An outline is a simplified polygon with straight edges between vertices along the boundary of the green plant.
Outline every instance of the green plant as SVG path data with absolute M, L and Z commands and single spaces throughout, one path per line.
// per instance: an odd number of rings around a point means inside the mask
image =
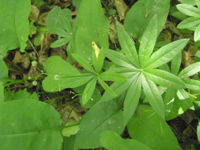
M 180 29 L 185 29 L 189 30 L 194 31 L 194 40 L 195 42 L 199 40 L 200 38 L 199 31 L 200 33 L 200 20 L 199 22 L 200 18 L 199 16 L 200 10 L 200 1 L 198 0 L 194 0 L 190 1 L 178 0 L 183 4 L 179 4 L 176 6 L 179 11 L 188 16 L 189 16 L 189 17 L 185 19 L 180 23 L 179 23 L 177 27 Z M 196 6 L 198 7 L 195 7 Z
M 68 8 L 62 10 L 56 6 L 49 14 L 46 21 L 48 32 L 58 35 L 58 40 L 51 45 L 51 48 L 59 47 L 68 44 L 66 50 L 70 59 L 67 62 L 58 56 L 51 56 L 45 62 L 44 66 L 37 67 L 39 63 L 32 61 L 32 66 L 39 70 L 40 74 L 36 77 L 18 80 L 9 79 L 8 74 L 8 68 L 3 59 L 8 51 L 19 48 L 21 52 L 27 53 L 25 49 L 29 34 L 29 28 L 28 15 L 30 11 L 31 1 L 24 0 L 8 2 L 4 0 L 0 4 L 0 20 L 3 20 L 0 27 L 0 47 L 0 111 L 1 115 L 0 120 L 0 149 L 39 149 L 66 150 L 84 149 L 102 147 L 112 150 L 120 149 L 171 150 L 177 150 L 181 149 L 179 144 L 175 136 L 166 122 L 178 116 L 188 109 L 194 110 L 200 106 L 199 100 L 200 90 L 200 82 L 198 77 L 191 79 L 189 77 L 193 76 L 200 71 L 200 62 L 197 62 L 185 68 L 181 69 L 181 52 L 190 39 L 181 39 L 158 48 L 159 35 L 165 23 L 167 17 L 170 4 L 169 0 L 160 1 L 156 0 L 140 0 L 136 2 L 127 14 L 124 25 L 124 29 L 119 25 L 117 25 L 117 34 L 121 50 L 118 51 L 109 49 L 108 33 L 109 27 L 109 21 L 104 15 L 103 9 L 99 0 L 72 1 L 74 5 L 78 6 L 78 15 L 71 26 L 71 12 Z M 66 121 L 62 126 L 62 121 L 59 114 L 55 109 L 59 106 L 53 107 L 54 99 L 39 101 L 39 94 L 35 92 L 31 94 L 24 90 L 20 90 L 16 93 L 8 88 L 11 84 L 20 83 L 26 84 L 26 81 L 31 81 L 34 86 L 40 86 L 38 80 L 43 79 L 42 84 L 42 88 L 47 92 L 59 92 L 65 89 L 74 90 L 76 98 L 71 102 L 79 101 L 82 107 L 90 109 L 81 117 L 80 121 L 69 121 L 70 111 Z M 176 7 L 182 12 L 186 10 L 193 16 L 200 12 L 193 5 L 199 6 L 199 0 L 187 1 L 182 0 L 182 3 Z M 124 139 L 121 137 L 126 126 L 131 139 Z M 40 7 L 46 4 L 39 0 L 32 2 Z M 199 40 L 199 31 L 196 29 L 195 40 Z M 71 65 L 72 60 L 77 62 L 82 66 Z M 199 139 L 199 126 L 198 124 L 197 133 Z M 193 17 L 198 22 L 198 17 Z M 72 103 L 69 102 L 60 106 Z M 3 19 L 7 15 L 7 20 Z

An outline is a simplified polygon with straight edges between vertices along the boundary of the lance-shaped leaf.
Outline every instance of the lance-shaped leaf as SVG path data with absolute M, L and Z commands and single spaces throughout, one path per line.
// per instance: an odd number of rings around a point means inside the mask
M 53 48 L 59 47 L 64 45 L 71 41 L 72 40 L 71 36 L 70 38 L 66 37 L 67 38 L 63 38 L 59 39 L 52 43 L 50 47 Z
M 172 111 L 173 105 L 175 98 L 175 96 L 176 90 L 172 89 L 167 89 L 167 91 L 166 91 L 163 99 L 164 101 L 165 110 L 165 114 L 166 116 Z
M 145 70 L 144 73 L 146 77 L 147 77 L 156 83 L 165 87 L 176 89 L 179 89 L 186 88 L 186 87 L 183 81 L 179 78 L 173 74 L 163 70 L 155 69 L 151 69 L 149 70 Z
M 126 56 L 119 52 L 117 52 L 113 50 L 106 49 L 105 52 L 106 56 L 113 62 L 118 65 L 121 66 L 128 68 L 134 68 L 136 67 L 132 66 L 132 64 L 128 61 Z
M 189 96 L 185 90 L 181 89 L 179 91 L 178 89 L 177 95 L 178 97 L 185 106 L 189 108 L 194 110 L 194 106 Z
M 200 62 L 199 62 L 192 64 L 182 70 L 178 75 L 178 77 L 182 79 L 193 75 L 199 72 L 200 70 Z
M 149 23 L 146 29 L 143 34 L 140 42 L 139 53 L 139 58 L 141 66 L 143 66 L 144 62 L 149 59 L 149 58 L 153 51 L 157 38 L 157 16 L 155 15 Z
M 117 92 L 117 96 L 113 96 L 111 95 L 107 92 L 104 93 L 100 100 L 101 101 L 107 101 L 111 100 L 116 97 L 120 95 L 129 88 L 129 87 L 133 81 L 137 76 L 136 75 L 132 75 L 132 77 L 125 82 L 119 83 L 116 82 L 111 85 L 110 87 L 116 94 Z
M 199 16 L 200 12 L 200 10 L 194 6 L 187 4 L 179 4 L 175 6 L 178 8 L 177 9 L 181 12 L 189 16 Z
M 103 147 L 110 150 L 118 150 L 116 149 L 121 150 L 153 150 L 144 144 L 136 140 L 132 139 L 124 139 L 119 135 L 116 133 L 112 131 L 105 131 L 101 133 L 101 135 L 100 142 Z
M 198 26 L 200 23 L 200 17 L 191 17 L 189 18 L 188 18 L 184 20 L 180 23 L 178 24 L 177 28 L 182 29 L 187 29 L 194 30 L 194 27 Z
M 72 35 L 64 30 L 65 29 L 58 28 L 54 28 L 56 27 L 52 28 L 52 32 L 58 35 L 59 36 L 63 37 L 72 38 Z
M 200 8 L 200 0 L 195 0 L 195 2 L 198 8 Z
M 108 101 L 106 102 L 99 102 L 94 105 L 86 114 L 82 120 L 80 125 L 80 129 L 77 134 L 76 136 L 75 145 L 74 149 L 78 149 L 80 148 L 87 149 L 101 146 L 100 141 L 100 135 L 103 131 L 108 130 L 110 130 L 120 134 L 123 132 L 125 126 L 123 120 L 123 114 L 118 105 L 115 101 Z
M 126 56 L 133 65 L 139 67 L 138 55 L 134 44 L 133 42 L 126 31 L 120 26 L 118 24 L 117 28 L 118 38 L 123 51 L 124 52 Z
M 72 55 L 77 62 L 85 68 L 83 69 L 87 69 L 86 70 L 91 72 L 94 73 L 95 73 L 95 71 L 89 63 L 90 62 L 86 61 L 87 60 L 80 55 L 76 53 L 73 53 Z
M 104 82 L 99 76 L 98 81 L 103 88 L 110 94 L 113 96 L 117 96 L 116 93 Z
M 95 89 L 96 84 L 97 80 L 97 77 L 94 77 L 86 86 L 83 93 L 82 98 L 81 100 L 83 105 L 85 105 L 90 99 Z
M 200 93 L 200 81 L 198 80 L 188 79 L 184 79 L 183 81 L 186 85 L 188 89 L 195 91 L 199 91 Z
M 120 73 L 111 72 L 105 71 L 107 72 L 100 73 L 102 74 L 98 75 L 106 81 L 123 82 L 127 81 L 127 78 L 119 74 Z
M 195 42 L 199 40 L 200 38 L 200 26 L 199 24 L 195 30 L 194 35 L 194 40 Z
M 61 147 L 63 140 L 59 127 L 61 127 L 62 121 L 59 114 L 52 106 L 42 102 L 35 100 L 30 100 L 26 99 L 24 100 L 20 100 L 12 101 L 0 104 L 0 110 L 1 114 L 0 119 L 0 146 L 2 150 L 15 150 L 13 149 L 20 150 L 38 150 L 56 150 L 61 149 Z
M 156 68 L 162 65 L 167 63 L 173 59 L 177 54 L 181 52 L 184 47 L 185 47 L 189 40 L 190 39 L 181 39 L 183 40 L 179 40 L 171 43 L 165 46 L 164 46 L 155 52 L 145 63 L 145 68 L 149 68 L 148 69 L 152 68 Z
M 131 119 L 127 125 L 129 134 L 131 137 L 131 138 L 136 140 L 146 145 L 154 150 L 181 150 L 181 148 L 179 144 L 177 139 L 167 123 L 166 122 L 166 121 L 160 118 L 151 107 L 144 105 L 140 105 L 137 110 L 135 114 L 132 119 Z
M 141 92 L 141 80 L 142 82 L 141 73 L 140 76 L 139 74 L 137 78 L 136 76 L 136 78 L 132 83 L 127 92 L 126 97 L 124 103 L 124 123 L 127 124 L 129 120 L 130 120 L 134 113 L 137 107 L 139 100 Z
M 93 52 L 92 50 L 92 62 L 95 69 L 98 74 L 101 70 L 103 66 L 105 57 L 104 54 L 103 49 L 100 50 L 95 43 L 96 42 L 92 42 L 92 46 L 94 50 Z
M 182 57 L 182 53 L 181 52 L 179 53 L 178 54 L 171 62 L 171 73 L 174 73 L 172 74 L 177 75 L 179 71 L 181 64 Z
M 142 83 L 143 89 L 144 92 L 146 96 L 149 101 L 150 104 L 157 114 L 163 119 L 165 118 L 165 112 L 163 100 L 161 96 L 157 86 L 156 86 L 154 82 L 153 82 L 147 77 L 143 77 Z

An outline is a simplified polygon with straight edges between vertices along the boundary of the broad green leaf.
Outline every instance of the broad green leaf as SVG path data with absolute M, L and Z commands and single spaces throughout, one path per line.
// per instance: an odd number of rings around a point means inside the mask
M 99 102 L 94 105 L 84 116 L 82 120 L 80 125 L 80 129 L 76 135 L 75 146 L 74 148 L 77 149 L 81 148 L 83 149 L 87 149 L 101 146 L 100 141 L 100 135 L 103 131 L 108 130 L 110 130 L 115 132 L 120 135 L 123 131 L 125 126 L 123 121 L 123 114 L 121 110 L 119 110 L 119 107 L 115 101 L 108 101 L 106 102 Z
M 60 47 L 66 44 L 72 40 L 72 38 L 71 37 L 67 38 L 69 37 L 65 38 L 63 38 L 59 39 L 53 43 L 52 43 L 50 47 L 53 48 Z
M 8 68 L 4 61 L 2 60 L 4 59 L 0 59 L 0 81 L 1 81 L 5 84 L 6 83 L 6 79 L 10 79 L 8 77 Z
M 55 28 L 65 29 L 66 28 L 66 24 L 64 22 L 63 17 L 67 18 L 70 22 L 71 18 L 71 11 L 68 9 L 62 9 L 62 11 L 60 7 L 55 7 L 55 9 L 54 7 L 48 15 L 46 21 L 46 25 L 48 29 L 49 32 L 52 32 L 52 29 Z
M 126 16 L 124 24 L 125 28 L 125 29 L 129 34 L 131 36 L 137 38 L 141 33 L 141 31 L 145 31 L 146 28 L 151 20 L 155 14 L 157 14 L 158 26 L 158 34 L 162 30 L 167 18 L 169 10 L 170 4 L 170 0 L 159 0 L 161 1 L 155 0 L 139 0 L 134 4 L 128 12 Z
M 107 72 L 100 73 L 102 74 L 98 75 L 106 81 L 123 82 L 127 81 L 127 78 L 119 74 L 120 73 L 111 72 L 105 71 Z
M 102 69 L 104 62 L 105 57 L 104 54 L 103 49 L 102 48 L 99 52 L 98 57 L 95 55 L 95 51 L 92 51 L 92 62 L 95 69 L 98 74 Z
M 157 115 L 154 110 L 150 107 L 145 105 L 142 105 L 138 107 L 138 108 L 135 115 L 133 117 L 129 122 L 127 126 L 128 128 L 129 135 L 134 139 L 146 145 L 154 150 L 181 150 L 181 148 L 174 134 L 167 123 Z
M 57 74 L 53 76 L 49 76 L 43 80 L 42 85 L 45 91 L 50 92 L 60 91 L 67 88 L 73 88 L 83 85 L 89 81 L 96 76 L 93 74 L 83 74 L 71 76 L 61 76 Z M 55 81 L 55 78 L 59 78 L 57 79 Z
M 74 143 L 76 136 L 77 135 L 72 135 L 69 137 L 65 137 L 64 135 L 63 140 L 62 149 L 60 150 L 74 150 Z
M 126 97 L 124 103 L 124 123 L 127 124 L 128 122 L 132 117 L 137 107 L 141 93 L 141 82 L 142 80 L 141 75 L 137 75 L 139 76 L 137 77 L 136 78 L 132 83 L 127 92 Z
M 180 89 L 177 91 L 177 95 L 181 102 L 187 107 L 193 110 L 194 110 L 194 106 L 189 96 L 185 90 L 184 89 Z
M 28 92 L 27 91 L 25 88 L 24 90 L 20 90 L 16 92 L 14 91 L 5 91 L 5 99 L 4 101 L 6 102 L 16 100 L 24 100 L 22 99 L 30 100 L 34 100 L 32 99 L 36 100 L 39 100 L 39 98 L 37 94 L 35 93 L 37 92 L 32 93 L 32 94 Z
M 149 23 L 141 38 L 139 50 L 139 58 L 141 67 L 142 67 L 145 61 L 148 60 L 152 53 L 157 39 L 157 15 L 155 15 Z
M 3 83 L 4 82 L 0 81 L 0 104 L 4 102 L 4 88 Z
M 149 101 L 150 104 L 157 114 L 163 119 L 165 118 L 165 113 L 163 100 L 158 89 L 158 88 L 153 81 L 151 81 L 148 77 L 144 76 L 142 82 L 143 90 L 146 96 Z
M 144 75 L 156 83 L 162 86 L 175 89 L 179 89 L 186 88 L 186 86 L 182 80 L 173 74 L 163 70 L 155 69 L 150 69 L 148 70 L 144 70 Z
M 200 17 L 190 17 L 186 19 L 182 21 L 182 22 L 178 24 L 177 28 L 182 29 L 188 29 L 194 31 L 194 27 L 198 26 L 200 23 Z
M 200 10 L 194 6 L 187 4 L 179 4 L 175 6 L 177 7 L 177 9 L 181 12 L 189 16 L 197 16 L 198 17 L 200 13 Z
M 200 62 L 198 62 L 193 64 L 192 64 L 182 70 L 178 75 L 179 78 L 183 79 L 187 77 L 191 76 L 199 72 L 200 70 Z
M 73 32 L 75 35 L 76 48 L 75 52 L 79 54 L 86 59 L 86 60 L 91 62 L 91 54 L 93 50 L 91 45 L 93 41 L 97 44 L 100 49 L 103 48 L 108 48 L 108 35 L 109 23 L 108 19 L 104 14 L 102 6 L 100 1 L 98 0 L 83 0 L 81 4 L 79 11 L 79 13 L 76 19 L 76 22 L 74 22 L 73 27 L 75 32 Z
M 81 103 L 84 105 L 90 100 L 92 95 L 94 92 L 96 86 L 97 78 L 96 76 L 95 78 L 94 78 L 88 83 L 87 84 L 83 92 L 82 99 L 81 98 Z
M 189 40 L 190 39 L 181 39 L 183 40 L 179 40 L 171 43 L 165 46 L 164 46 L 158 50 L 153 54 L 152 55 L 145 63 L 145 68 L 149 68 L 148 69 L 152 68 L 156 68 L 162 65 L 167 63 L 173 59 L 177 54 L 181 52 L 184 47 L 185 47 Z
M 103 88 L 110 94 L 113 96 L 117 96 L 115 92 L 100 78 L 98 78 L 98 81 Z
M 67 38 L 72 38 L 72 35 L 68 32 L 67 32 L 63 29 L 54 27 L 53 29 L 52 27 L 52 33 L 57 34 L 59 36 Z
M 178 75 L 179 70 L 181 65 L 182 57 L 182 53 L 181 52 L 177 54 L 176 57 L 175 56 L 173 60 L 172 58 L 171 65 L 171 73 L 175 74 L 173 75 Z
M 83 68 L 90 72 L 95 73 L 96 73 L 94 69 L 92 67 L 87 60 L 80 55 L 76 53 L 72 53 L 74 54 L 71 54 L 78 63 L 83 66 Z
M 52 56 L 47 59 L 44 66 L 44 71 L 45 69 L 46 73 L 48 76 L 43 80 L 42 85 L 44 89 L 45 90 L 50 92 L 54 91 L 58 91 L 64 89 L 65 87 L 63 83 L 64 82 L 66 81 L 67 83 L 68 79 L 66 78 L 58 78 L 58 80 L 54 79 L 54 77 L 65 76 L 65 77 L 70 76 L 72 76 L 81 75 L 78 70 L 67 62 L 62 59 L 61 57 L 57 56 Z
M 120 95 L 129 88 L 129 86 L 132 84 L 133 80 L 138 76 L 134 75 L 133 76 L 133 77 L 129 79 L 125 82 L 119 83 L 116 82 L 111 85 L 110 87 L 116 94 L 117 92 L 117 96 L 113 96 L 111 95 L 107 92 L 105 92 L 100 100 L 101 101 L 107 101 L 111 100 L 116 97 Z
M 61 149 L 62 141 L 63 143 L 63 138 L 59 129 L 62 123 L 62 121 L 59 114 L 52 106 L 42 102 L 35 100 L 19 100 L 17 101 L 12 101 L 0 104 L 0 114 L 1 112 L 0 121 L 0 144 L 2 150 L 26 150 L 30 149 L 39 150 L 54 150 Z
M 131 39 L 126 31 L 119 25 L 117 25 L 117 29 L 118 37 L 120 44 L 121 48 L 122 46 L 122 51 L 124 52 L 126 56 L 133 65 L 139 67 L 139 63 L 138 56 L 135 46 L 132 39 Z
M 106 55 L 111 61 L 120 66 L 124 66 L 122 67 L 137 69 L 128 61 L 126 56 L 119 52 L 117 52 L 113 50 L 106 49 L 105 52 Z
M 197 42 L 200 38 L 200 23 L 195 30 L 194 35 L 194 41 Z
M 105 148 L 111 150 L 153 150 L 144 144 L 136 140 L 132 139 L 125 139 L 121 138 L 118 134 L 112 131 L 105 131 L 101 133 L 100 140 L 101 145 Z
M 8 0 L 1 0 L 0 5 L 0 21 L 1 19 L 0 28 L 0 45 L 3 45 L 6 49 L 10 50 L 15 49 L 20 47 L 20 51 L 23 52 L 26 46 L 26 43 L 28 39 L 29 31 L 29 22 L 28 17 L 30 12 L 31 6 L 31 1 L 29 0 L 19 0 L 21 1 L 12 0 L 6 1 Z
M 163 99 L 164 101 L 165 115 L 167 116 L 171 111 L 173 107 L 173 102 L 174 104 L 176 90 L 172 89 L 167 89 L 167 91 L 166 91 Z

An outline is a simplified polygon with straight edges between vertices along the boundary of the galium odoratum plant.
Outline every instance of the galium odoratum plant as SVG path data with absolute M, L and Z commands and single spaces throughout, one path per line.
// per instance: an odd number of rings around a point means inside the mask
M 93 52 L 92 50 L 92 61 L 93 67 L 91 66 L 89 62 L 80 55 L 77 53 L 73 53 L 72 55 L 77 62 L 86 70 L 90 72 L 81 74 L 84 76 L 91 76 L 91 78 L 84 89 L 81 101 L 83 105 L 87 103 L 90 99 L 95 89 L 97 81 L 99 82 L 99 83 L 105 90 L 106 91 L 113 96 L 117 96 L 116 94 L 104 81 L 124 82 L 128 79 L 127 78 L 117 73 L 108 71 L 102 72 L 102 68 L 104 63 L 105 56 L 104 55 L 103 49 L 99 49 L 95 42 L 92 42 L 92 46 L 94 50 Z M 84 83 L 84 78 L 83 81 Z
M 134 113 L 137 107 L 140 97 L 142 89 L 151 106 L 160 117 L 164 119 L 165 117 L 165 112 L 163 99 L 160 93 L 157 84 L 168 88 L 177 89 L 181 89 L 185 88 L 184 82 L 179 78 L 173 74 L 158 68 L 172 60 L 177 54 L 181 52 L 188 42 L 188 39 L 182 39 L 171 43 L 160 48 L 160 49 L 153 53 L 154 48 L 156 41 L 158 33 L 157 32 L 157 16 L 155 15 L 150 22 L 147 27 L 142 36 L 140 41 L 139 50 L 137 51 L 135 46 L 132 40 L 129 36 L 127 32 L 121 27 L 117 25 L 117 32 L 119 41 L 122 48 L 122 52 L 123 53 L 107 49 L 104 50 L 107 57 L 119 67 L 109 71 L 114 71 L 120 73 L 129 79 L 125 82 L 121 83 L 113 83 L 110 88 L 116 93 L 118 94 L 118 96 L 127 90 L 124 103 L 124 122 L 127 123 L 130 119 Z M 101 99 L 102 101 L 106 101 L 110 100 L 114 98 L 114 96 L 110 95 L 106 92 L 105 92 Z

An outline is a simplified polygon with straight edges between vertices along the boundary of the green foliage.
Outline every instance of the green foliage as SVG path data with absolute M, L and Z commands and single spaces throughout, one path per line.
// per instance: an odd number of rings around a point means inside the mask
M 195 0 L 189 1 L 181 0 L 179 1 L 183 4 L 179 4 L 176 6 L 179 11 L 188 16 L 189 16 L 188 18 L 183 20 L 182 22 L 178 24 L 178 28 L 181 29 L 187 29 L 193 31 L 194 31 L 194 40 L 195 42 L 199 40 L 200 38 L 200 33 L 199 35 L 200 27 L 200 21 L 199 23 L 200 17 L 199 18 L 200 8 L 200 2 L 199 0 Z M 197 5 L 197 7 L 196 7 L 192 5 Z
M 187 44 L 190 39 L 181 39 L 168 44 L 160 42 L 161 36 L 158 37 L 166 21 L 167 16 L 169 12 L 170 0 L 161 1 L 155 0 L 150 1 L 146 0 L 140 0 L 136 2 L 128 12 L 125 19 L 124 28 L 117 24 L 117 35 L 121 50 L 113 50 L 109 49 L 108 33 L 109 33 L 109 19 L 105 16 L 100 0 L 86 0 L 82 1 L 74 0 L 72 1 L 78 13 L 72 25 L 71 20 L 71 11 L 68 9 L 63 9 L 56 7 L 51 10 L 47 17 L 46 23 L 47 27 L 41 27 L 37 28 L 38 32 L 34 40 L 35 45 L 40 45 L 40 34 L 49 32 L 58 35 L 58 39 L 51 46 L 51 48 L 59 47 L 67 44 L 66 50 L 68 55 L 68 61 L 63 60 L 60 56 L 51 56 L 46 61 L 43 70 L 37 67 L 38 62 L 32 63 L 32 67 L 36 67 L 45 78 L 42 82 L 42 88 L 47 92 L 56 92 L 67 89 L 75 91 L 73 98 L 76 96 L 82 106 L 89 109 L 79 121 L 69 121 L 69 116 L 64 126 L 61 126 L 62 121 L 57 111 L 50 105 L 39 101 L 39 97 L 36 92 L 30 94 L 26 90 L 10 91 L 9 85 L 13 83 L 22 82 L 9 79 L 9 70 L 3 59 L 6 55 L 7 51 L 19 48 L 21 52 L 25 52 L 26 44 L 29 34 L 29 26 L 28 17 L 31 5 L 31 1 L 16 1 L 8 2 L 4 0 L 0 3 L 1 8 L 0 13 L 0 20 L 2 20 L 0 27 L 0 109 L 1 116 L 0 123 L 0 141 L 1 149 L 45 149 L 54 150 L 60 149 L 64 150 L 85 149 L 100 147 L 112 150 L 124 149 L 159 150 L 176 150 L 181 149 L 175 136 L 165 121 L 170 120 L 180 115 L 188 109 L 195 110 L 195 108 L 200 106 L 199 98 L 200 94 L 200 82 L 198 77 L 191 79 L 188 77 L 195 76 L 200 70 L 200 63 L 198 59 L 192 64 L 182 69 L 181 66 L 182 57 L 181 52 Z M 189 1 L 183 0 L 179 0 L 182 4 L 177 5 L 171 13 L 180 18 L 185 19 L 177 27 L 181 29 L 188 29 L 194 31 L 194 41 L 200 40 L 200 29 L 199 14 L 200 0 L 194 0 Z M 126 125 L 128 128 L 128 133 L 132 139 L 123 139 L 121 136 Z M 31 0 L 40 8 L 47 4 L 40 0 Z M 37 77 L 31 79 L 35 86 L 39 84 Z M 197 130 L 198 139 L 200 139 L 199 124 Z M 75 61 L 80 64 L 72 65 L 71 61 Z M 110 14 L 116 11 L 110 10 Z
M 0 27 L 0 45 L 4 47 L 8 50 L 10 50 L 15 49 L 20 47 L 20 51 L 23 52 L 26 46 L 26 41 L 28 40 L 29 30 L 29 25 L 28 16 L 30 11 L 31 5 L 30 0 L 22 0 L 18 1 L 14 0 L 9 1 L 5 0 L 2 0 L 0 4 L 1 9 L 0 10 L 0 18 L 1 22 Z

